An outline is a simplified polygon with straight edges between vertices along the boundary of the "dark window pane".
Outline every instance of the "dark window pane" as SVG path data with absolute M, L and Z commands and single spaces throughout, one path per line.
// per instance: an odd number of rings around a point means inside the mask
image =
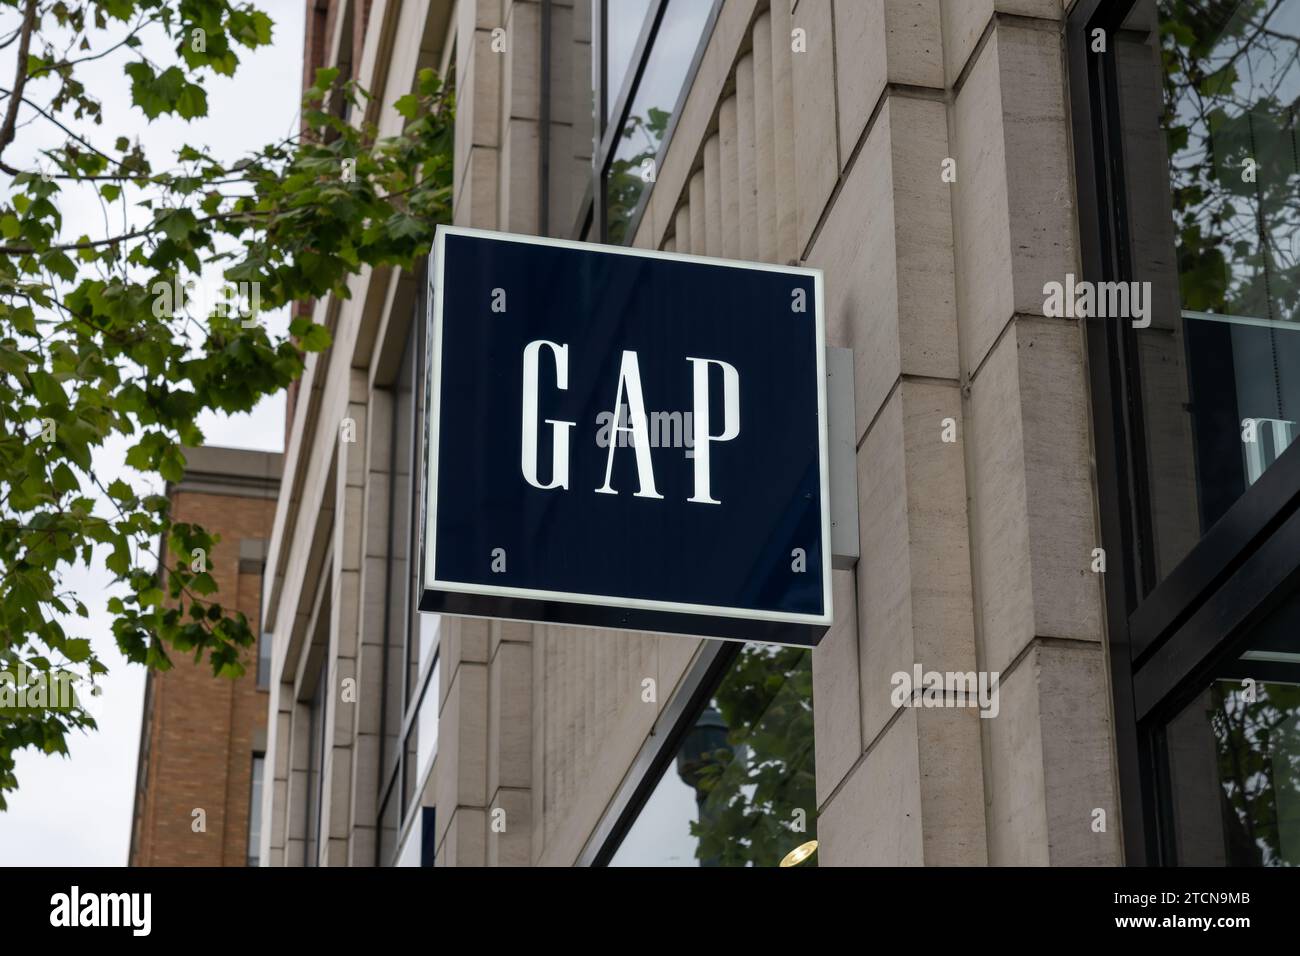
M 1150 283 L 1149 326 L 1134 330 L 1143 409 L 1142 423 L 1150 526 L 1145 536 L 1151 567 L 1146 586 L 1155 585 L 1300 434 L 1300 148 L 1297 138 L 1297 101 L 1300 91 L 1300 0 L 1201 4 L 1143 0 L 1117 38 L 1132 280 Z
M 620 131 L 606 175 L 606 218 L 609 243 L 620 244 L 629 239 L 627 231 L 638 202 L 657 172 L 653 166 L 712 9 L 712 0 L 669 0 L 646 63 L 646 67 L 633 96 L 627 120 Z
M 420 867 L 431 867 L 435 865 L 436 810 L 432 807 L 423 807 L 422 811 L 421 832 L 421 846 Z
M 816 839 L 816 807 L 812 697 L 811 651 L 804 649 L 745 644 L 725 674 L 707 706 L 696 717 L 668 767 L 610 860 L 613 866 L 777 866 L 792 850 Z M 815 855 L 801 865 L 816 866 Z
M 321 665 L 310 706 L 309 731 L 310 735 L 307 783 L 307 806 L 304 866 L 317 866 L 319 857 L 321 813 L 324 780 L 322 772 L 324 754 L 328 739 L 326 698 L 328 686 L 328 665 Z

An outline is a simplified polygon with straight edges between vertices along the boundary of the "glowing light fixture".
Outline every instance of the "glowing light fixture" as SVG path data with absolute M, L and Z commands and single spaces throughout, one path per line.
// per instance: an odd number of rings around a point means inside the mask
M 797 866 L 813 855 L 816 851 L 818 847 L 818 841 L 814 839 L 804 843 L 791 851 L 781 860 L 779 866 L 783 868 Z

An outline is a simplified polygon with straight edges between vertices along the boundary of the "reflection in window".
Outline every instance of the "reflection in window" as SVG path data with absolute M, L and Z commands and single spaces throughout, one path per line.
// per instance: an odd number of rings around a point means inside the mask
M 695 715 L 671 762 L 623 838 L 611 860 L 613 866 L 776 866 L 793 849 L 815 838 L 816 805 L 813 739 L 811 651 L 804 649 L 745 644 L 727 670 L 706 706 Z M 815 856 L 802 865 L 816 866 Z
M 1161 36 L 1165 89 L 1165 121 L 1171 154 L 1171 180 L 1181 295 L 1186 326 L 1203 526 L 1211 524 L 1291 444 L 1300 412 L 1300 325 L 1296 302 L 1300 286 L 1300 166 L 1297 162 L 1296 116 L 1300 87 L 1300 1 L 1278 3 L 1164 4 Z
M 1221 678 L 1214 681 L 1166 726 L 1174 860 L 1182 865 L 1300 866 L 1300 644 L 1294 636 L 1300 619 L 1300 599 L 1292 598 L 1289 606 L 1272 619 L 1251 642 L 1250 647 Z
M 606 4 L 605 22 L 606 64 L 606 123 L 612 119 L 611 115 L 631 64 L 636 43 L 651 5 L 650 0 L 603 0 Z
M 628 237 L 627 230 L 642 195 L 656 174 L 655 165 L 669 123 L 710 15 L 712 4 L 706 0 L 668 0 L 643 72 L 632 98 L 627 120 L 620 130 L 606 176 L 606 215 L 609 243 L 622 244 Z
M 1152 527 L 1153 586 L 1300 435 L 1300 146 L 1296 135 L 1300 88 L 1300 0 L 1191 3 L 1184 0 L 1140 0 L 1127 26 L 1159 23 L 1151 34 L 1125 32 L 1118 44 L 1133 279 L 1153 283 L 1153 324 L 1136 332 Z

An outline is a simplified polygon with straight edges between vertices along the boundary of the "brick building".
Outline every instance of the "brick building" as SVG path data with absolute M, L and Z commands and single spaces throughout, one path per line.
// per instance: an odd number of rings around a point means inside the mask
M 149 671 L 146 686 L 129 862 L 133 866 L 256 866 L 262 759 L 266 749 L 267 667 L 260 651 L 246 661 L 247 673 L 239 680 L 215 679 L 206 661 L 196 664 L 189 656 L 172 652 L 173 669 L 165 672 Z M 174 521 L 198 523 L 221 538 L 210 558 L 218 588 L 213 598 L 244 613 L 254 628 L 259 619 L 266 536 L 274 511 L 281 467 L 280 454 L 228 448 L 204 447 L 186 450 L 187 466 L 183 480 L 168 487 Z M 205 816 L 202 833 L 195 830 L 198 809 Z

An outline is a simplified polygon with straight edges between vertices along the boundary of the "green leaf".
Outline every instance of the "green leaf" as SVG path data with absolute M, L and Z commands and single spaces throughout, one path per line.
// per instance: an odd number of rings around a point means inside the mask
M 165 480 L 175 483 L 183 480 L 185 460 L 177 445 L 169 445 L 164 451 L 159 466 L 159 472 Z
M 313 324 L 306 329 L 304 333 L 300 336 L 299 343 L 304 350 L 310 352 L 319 352 L 327 348 L 331 342 L 331 336 L 326 328 L 317 324 Z
M 217 584 L 210 574 L 206 572 L 200 572 L 193 577 L 189 585 L 190 590 L 197 594 L 206 596 L 215 593 L 217 589 Z
M 185 119 L 191 119 L 207 115 L 208 111 L 206 94 L 202 87 L 195 84 L 188 84 L 180 92 L 176 102 L 176 112 Z
M 419 99 L 413 94 L 405 94 L 397 99 L 394 103 L 394 107 L 398 114 L 409 120 L 415 118 L 419 108 Z
M 110 482 L 106 489 L 109 496 L 118 501 L 126 501 L 134 498 L 134 492 L 130 485 L 120 478 L 117 478 Z
M 129 550 L 125 538 L 120 538 L 114 542 L 112 551 L 107 557 L 105 561 L 106 568 L 120 578 L 126 576 L 131 566 Z

